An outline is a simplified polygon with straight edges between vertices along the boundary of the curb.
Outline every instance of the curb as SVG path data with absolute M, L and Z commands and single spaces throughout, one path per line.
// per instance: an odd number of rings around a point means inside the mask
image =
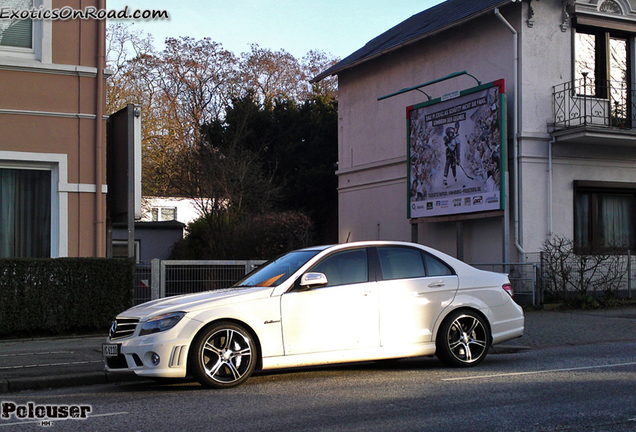
M 130 374 L 110 374 L 103 371 L 101 372 L 92 372 L 77 374 L 24 378 L 6 379 L 0 378 L 0 394 L 18 392 L 28 390 L 36 390 L 50 388 L 58 388 L 111 383 L 126 382 L 140 380 L 134 373 Z

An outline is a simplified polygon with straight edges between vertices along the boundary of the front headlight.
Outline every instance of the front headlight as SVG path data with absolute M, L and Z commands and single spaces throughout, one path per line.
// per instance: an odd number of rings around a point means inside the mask
M 166 331 L 172 328 L 185 316 L 186 312 L 174 312 L 156 316 L 149 319 L 148 321 L 144 323 L 140 332 L 140 336 Z

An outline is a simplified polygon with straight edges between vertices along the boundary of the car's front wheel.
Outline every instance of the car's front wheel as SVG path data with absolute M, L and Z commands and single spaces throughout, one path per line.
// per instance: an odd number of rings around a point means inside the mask
M 476 365 L 484 359 L 490 346 L 490 334 L 488 326 L 484 319 L 478 314 L 472 311 L 462 311 L 461 310 L 450 314 L 443 322 L 439 329 L 436 341 L 436 355 L 443 362 L 448 365 L 456 367 L 468 367 Z
M 213 388 L 231 388 L 239 385 L 249 378 L 256 366 L 258 355 L 258 348 L 250 332 L 242 326 L 231 322 L 220 322 L 199 334 L 194 340 L 190 352 L 190 369 L 195 379 L 203 386 Z

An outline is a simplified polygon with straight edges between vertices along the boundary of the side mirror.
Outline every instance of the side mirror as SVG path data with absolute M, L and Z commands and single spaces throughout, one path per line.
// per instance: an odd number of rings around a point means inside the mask
M 300 283 L 300 288 L 307 288 L 307 289 L 326 285 L 328 284 L 328 280 L 325 274 L 316 272 L 309 272 L 301 276 Z

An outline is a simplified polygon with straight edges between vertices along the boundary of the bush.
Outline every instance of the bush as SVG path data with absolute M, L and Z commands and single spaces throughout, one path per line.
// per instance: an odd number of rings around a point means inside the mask
M 188 233 L 185 239 L 174 247 L 170 259 L 179 260 L 190 260 L 203 259 L 222 260 L 245 259 L 270 259 L 288 251 L 310 246 L 312 238 L 312 221 L 305 213 L 298 211 L 285 211 L 246 217 L 241 220 L 235 221 L 228 218 L 215 217 L 210 219 L 202 218 L 190 224 L 187 228 Z
M 93 331 L 98 330 L 106 332 L 113 318 L 120 312 L 132 306 L 134 282 L 134 261 L 125 259 L 87 258 L 62 258 L 58 259 L 0 259 L 0 336 L 35 335 L 52 335 L 80 331 Z
M 610 304 L 612 299 L 625 284 L 628 264 L 623 256 L 616 254 L 582 254 L 576 253 L 573 241 L 564 237 L 555 237 L 543 244 L 543 279 L 545 290 L 543 298 L 547 299 L 572 301 L 573 305 L 585 309 L 596 308 L 600 306 L 599 299 L 601 292 Z

